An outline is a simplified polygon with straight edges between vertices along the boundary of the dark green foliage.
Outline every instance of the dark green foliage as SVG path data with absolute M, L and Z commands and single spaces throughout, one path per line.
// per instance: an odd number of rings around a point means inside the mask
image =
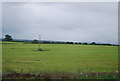
M 80 44 L 76 42 L 75 44 Z
M 83 43 L 83 45 L 88 45 L 88 43 Z
M 34 40 L 30 43 L 37 44 L 39 43 L 39 41 L 35 39 L 36 40 Z
M 95 45 L 97 43 L 93 42 L 92 41 L 91 45 Z
M 73 44 L 73 42 L 66 42 L 66 44 Z
M 38 49 L 38 51 L 44 51 L 42 49 Z
M 11 36 L 7 34 L 6 36 L 5 34 L 5 39 L 3 40 L 8 41 L 12 41 L 12 37 Z

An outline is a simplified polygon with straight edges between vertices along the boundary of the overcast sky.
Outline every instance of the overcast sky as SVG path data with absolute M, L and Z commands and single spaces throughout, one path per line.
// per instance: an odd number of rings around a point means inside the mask
M 41 34 L 42 38 L 42 40 L 49 40 L 68 41 L 88 42 L 104 42 L 117 43 L 118 41 L 118 10 L 118 3 L 112 2 L 102 2 L 104 3 L 96 2 L 79 2 L 75 3 L 71 2 L 62 3 L 58 2 L 55 3 L 51 2 L 50 3 L 44 2 L 27 2 L 19 3 L 21 2 L 16 3 L 14 2 L 12 3 L 8 2 L 2 4 L 2 28 L 3 26 L 2 33 L 3 34 L 2 37 L 3 37 L 7 34 L 11 35 L 13 38 L 18 39 L 38 39 L 38 35 Z

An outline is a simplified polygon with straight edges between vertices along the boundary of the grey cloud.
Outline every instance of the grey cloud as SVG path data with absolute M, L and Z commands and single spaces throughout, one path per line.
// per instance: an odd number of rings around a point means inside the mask
M 86 41 L 93 42 L 91 41 L 102 42 L 108 42 L 108 40 L 112 43 L 117 43 L 117 36 L 118 32 L 117 21 L 117 3 L 96 3 L 92 2 L 88 3 L 74 3 L 70 2 L 72 3 L 3 3 L 3 36 L 7 33 L 9 33 L 13 35 L 16 38 L 32 39 L 36 38 L 37 39 L 39 34 L 41 34 L 43 40 L 53 40 L 72 41 Z

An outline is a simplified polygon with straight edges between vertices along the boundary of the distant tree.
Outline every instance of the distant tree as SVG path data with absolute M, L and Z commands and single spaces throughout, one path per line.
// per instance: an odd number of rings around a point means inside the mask
M 50 43 L 54 44 L 56 42 L 53 41 Z
M 73 42 L 70 42 L 70 44 L 73 44 Z
M 94 45 L 97 43 L 93 42 L 90 44 Z
M 77 42 L 75 42 L 75 44 L 80 44 Z
M 69 42 L 66 42 L 66 44 L 69 44 Z
M 83 45 L 88 45 L 88 43 L 83 43 Z
M 42 42 L 45 44 L 55 43 L 56 42 L 44 41 Z
M 8 41 L 12 41 L 12 37 L 11 36 L 7 34 L 6 36 L 5 34 L 5 39 L 3 40 Z
M 73 44 L 73 42 L 66 42 L 66 44 Z
M 30 43 L 38 44 L 39 42 L 39 41 L 35 39 Z

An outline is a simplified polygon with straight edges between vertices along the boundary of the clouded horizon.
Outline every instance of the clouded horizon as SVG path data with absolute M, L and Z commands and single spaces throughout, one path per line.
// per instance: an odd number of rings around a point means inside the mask
M 56 3 L 50 2 L 4 2 L 2 5 L 2 37 L 3 37 L 7 34 L 11 35 L 13 38 L 18 39 L 38 39 L 38 35 L 41 34 L 42 38 L 42 40 L 49 40 L 68 41 L 89 42 L 102 42 L 109 43 L 107 42 L 113 43 L 117 43 L 118 41 L 118 3 L 112 2 L 54 2 Z

